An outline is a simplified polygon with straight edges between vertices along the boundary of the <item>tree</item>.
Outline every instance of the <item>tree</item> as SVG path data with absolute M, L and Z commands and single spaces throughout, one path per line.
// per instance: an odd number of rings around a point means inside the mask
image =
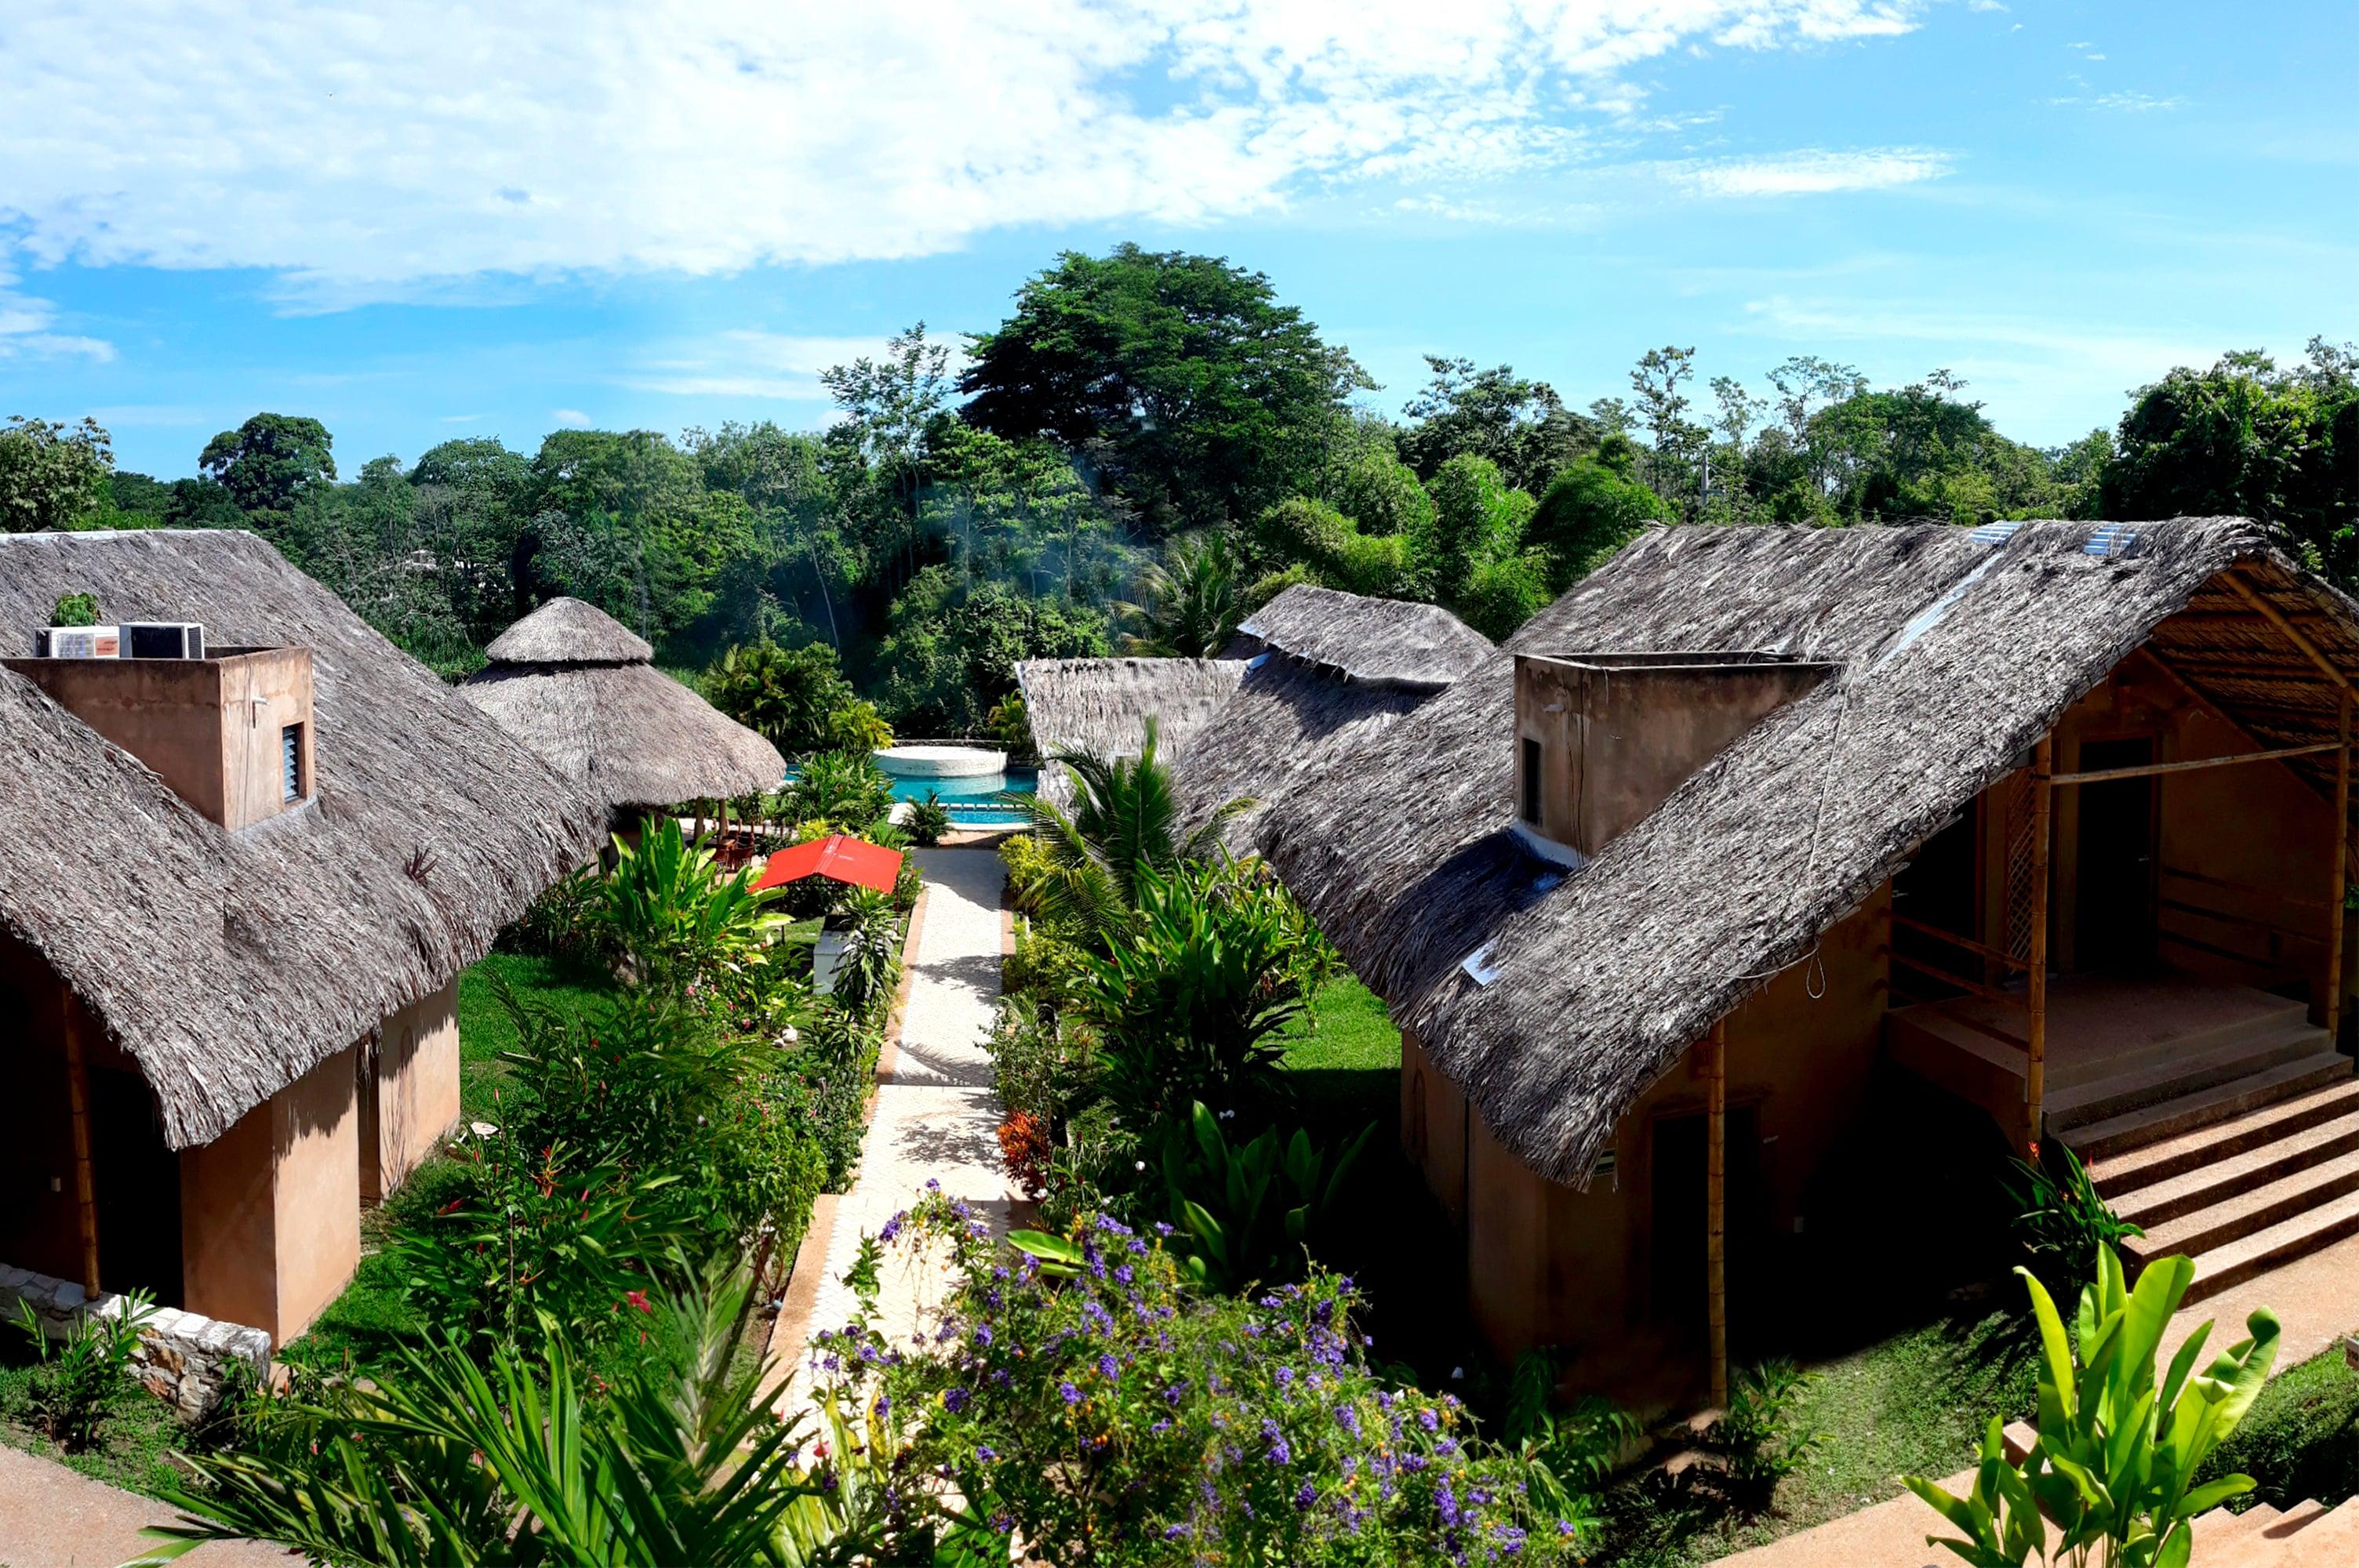
M 199 464 L 208 477 L 222 485 L 237 506 L 247 514 L 288 514 L 306 488 L 336 480 L 337 474 L 332 453 L 332 439 L 323 424 L 313 418 L 260 412 L 235 429 L 220 432 L 203 448 Z
M 1417 598 L 1427 592 L 1430 563 L 1424 559 L 1433 549 L 1432 506 L 1429 499 L 1416 534 L 1364 535 L 1339 511 L 1324 503 L 1295 496 L 1263 511 L 1250 535 L 1260 566 L 1277 576 L 1293 573 L 1342 591 L 1385 597 Z M 1280 589 L 1256 586 L 1250 598 L 1263 603 Z
M 1389 449 L 1369 451 L 1347 466 L 1338 480 L 1332 499 L 1336 508 L 1366 535 L 1415 537 L 1430 530 L 1434 503 L 1415 471 Z
M 1430 480 L 1444 461 L 1467 453 L 1490 459 L 1511 486 L 1535 492 L 1544 487 L 1559 469 L 1595 445 L 1598 430 L 1593 422 L 1568 410 L 1548 383 L 1521 378 L 1506 364 L 1477 372 L 1472 360 L 1426 355 L 1432 380 L 1405 411 L 1418 424 L 1402 438 L 1404 454 L 1421 479 Z
M 1174 542 L 1163 564 L 1150 564 L 1141 574 L 1138 588 L 1140 602 L 1124 602 L 1114 607 L 1135 629 L 1122 637 L 1123 650 L 1127 654 L 1205 658 L 1216 657 L 1234 637 L 1245 611 L 1238 591 L 1234 557 L 1220 541 L 1190 537 Z
M 2207 371 L 2176 368 L 2160 382 L 2141 389 L 2119 424 L 2114 450 L 2101 481 L 2103 515 L 2124 520 L 2228 514 L 2248 515 L 2277 530 L 2296 549 L 2348 586 L 2359 579 L 2359 382 L 2353 370 L 2353 349 L 2313 338 L 2307 365 L 2285 372 L 2265 354 L 2227 354 Z
M 1687 416 L 1691 403 L 1681 388 L 1694 373 L 1694 349 L 1669 346 L 1646 352 L 1629 376 L 1636 402 L 1636 419 L 1649 434 L 1654 450 L 1648 477 L 1659 494 L 1686 495 L 1694 488 L 1696 462 L 1708 439 L 1708 432 Z
M 1527 540 L 1544 553 L 1547 587 L 1551 595 L 1563 593 L 1649 524 L 1673 520 L 1674 510 L 1645 485 L 1596 461 L 1583 460 L 1562 470 L 1541 499 L 1527 530 Z
M 74 426 L 18 416 L 0 428 L 0 532 L 33 532 L 73 528 L 103 503 L 113 462 L 109 432 L 87 416 Z
M 161 517 L 165 526 L 176 528 L 245 528 L 251 521 L 225 487 L 211 478 L 177 479 L 170 484 Z
M 929 444 L 935 428 L 944 421 L 951 391 L 948 345 L 928 341 L 923 320 L 888 340 L 888 354 L 878 360 L 863 355 L 850 364 L 831 367 L 820 374 L 844 416 L 829 433 L 832 444 L 857 454 L 899 527 L 904 578 L 914 574 Z
M 891 632 L 876 649 L 874 665 L 885 672 L 878 700 L 895 729 L 908 734 L 968 734 L 979 730 L 990 709 L 1016 690 L 1014 665 L 1024 659 L 1103 656 L 1110 648 L 1104 620 L 1095 611 L 1051 596 L 1030 596 L 1003 582 L 984 582 L 969 589 L 951 568 L 937 564 L 923 569 L 895 601 Z
M 1064 769 L 1072 787 L 1070 810 L 1041 795 L 1024 797 L 1033 830 L 1044 844 L 1051 871 L 1038 890 L 1045 911 L 1095 935 L 1112 930 L 1137 907 L 1142 888 L 1150 875 L 1214 853 L 1226 824 L 1253 803 L 1242 798 L 1223 804 L 1192 831 L 1183 832 L 1176 783 L 1169 766 L 1158 757 L 1159 722 L 1151 714 L 1145 722 L 1141 752 L 1134 759 L 1069 748 L 1049 753 L 1043 764 Z
M 1326 344 L 1297 308 L 1278 304 L 1266 276 L 1212 257 L 1146 251 L 1127 243 L 1104 258 L 1070 252 L 1020 290 L 1015 313 L 997 330 L 973 338 L 970 365 L 960 380 L 969 422 L 1011 439 L 1044 436 L 1103 458 L 1102 471 L 1159 533 L 1206 526 L 1250 515 L 1310 482 L 1345 418 L 1345 397 L 1371 383 L 1344 350 Z
M 1481 566 L 1516 555 L 1535 506 L 1528 493 L 1506 487 L 1495 464 L 1480 455 L 1463 454 L 1442 464 L 1430 485 L 1435 509 L 1432 571 L 1435 587 L 1445 601 L 1456 601 Z
M 829 717 L 853 700 L 852 687 L 840 672 L 834 649 L 822 643 L 788 650 L 767 643 L 731 647 L 702 676 L 702 692 L 717 709 L 763 736 L 789 756 L 812 752 L 827 745 Z

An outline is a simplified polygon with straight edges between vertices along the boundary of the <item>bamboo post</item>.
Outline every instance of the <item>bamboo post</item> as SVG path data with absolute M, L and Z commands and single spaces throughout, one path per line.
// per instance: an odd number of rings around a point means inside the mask
M 2023 1142 L 2027 1152 L 2035 1152 L 2043 1130 L 2049 891 L 2053 757 L 2053 736 L 2045 732 L 2035 746 L 2032 763 L 2031 907 L 2027 980 L 2028 1019 L 2026 1082 L 2026 1125 Z
M 1729 1397 L 1729 1369 L 1726 1329 L 1725 1209 L 1726 1038 L 1724 1020 L 1715 1022 L 1705 1039 L 1703 1051 L 1707 1101 L 1707 1290 L 1710 1399 L 1714 1408 L 1725 1410 Z
M 2347 886 L 2345 843 L 2349 835 L 2352 699 L 2346 692 L 2339 701 L 2337 758 L 2333 823 L 2332 866 L 2329 901 L 2328 974 L 2326 980 L 2324 1016 L 2330 1048 L 2339 1048 L 2343 961 L 2344 912 Z
M 62 994 L 60 1011 L 68 1083 L 71 1140 L 83 1288 L 91 1298 L 100 1294 L 99 1246 L 92 1162 L 89 1081 L 82 1033 L 74 998 L 69 991 Z

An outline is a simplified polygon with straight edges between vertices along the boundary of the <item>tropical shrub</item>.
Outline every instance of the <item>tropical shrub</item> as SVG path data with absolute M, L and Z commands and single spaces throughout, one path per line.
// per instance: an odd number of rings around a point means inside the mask
M 2267 1308 L 2249 1314 L 2246 1336 L 2197 1372 L 2212 1324 L 2198 1327 L 2158 1374 L 2160 1339 L 2194 1275 L 2192 1260 L 2180 1255 L 2148 1261 L 2132 1290 L 2113 1249 L 2098 1249 L 2093 1281 L 2083 1289 L 2070 1336 L 2049 1291 L 2031 1271 L 2018 1268 L 2030 1295 L 2041 1346 L 2037 1441 L 2018 1465 L 2004 1457 L 2001 1417 L 1990 1419 L 1974 1484 L 1962 1498 L 1919 1476 L 1903 1477 L 1907 1485 L 1962 1532 L 1962 1539 L 1928 1538 L 1979 1568 L 2018 1568 L 2032 1559 L 2083 1564 L 2096 1552 L 2110 1568 L 2180 1568 L 2190 1560 L 2193 1519 L 2255 1487 L 2251 1476 L 2236 1473 L 2199 1484 L 2196 1478 L 2218 1444 L 2234 1431 L 2267 1381 L 2278 1350 L 2279 1325 Z M 2058 1533 L 2052 1551 L 2046 1543 L 2049 1519 Z
M 986 734 L 996 745 L 1008 753 L 1011 761 L 1037 759 L 1038 753 L 1025 702 L 1020 695 L 1009 695 L 991 708 L 985 721 Z
M 86 1313 L 71 1325 L 63 1340 L 52 1340 L 29 1304 L 19 1300 L 15 1325 L 27 1336 L 37 1360 L 22 1395 L 21 1408 L 9 1413 L 70 1454 L 83 1452 L 94 1444 L 109 1412 L 136 1388 L 128 1368 L 139 1344 L 139 1328 L 157 1314 L 150 1294 L 135 1291 L 125 1296 L 113 1313 Z
M 852 688 L 840 674 L 834 651 L 822 643 L 789 650 L 764 643 L 730 647 L 702 676 L 703 695 L 723 713 L 761 734 L 791 757 L 827 745 L 831 717 L 853 700 Z
M 1006 1113 L 995 1132 L 1007 1174 L 1027 1199 L 1038 1202 L 1048 1192 L 1054 1151 L 1047 1121 L 1035 1112 L 1013 1108 Z
M 1822 1441 L 1820 1433 L 1792 1431 L 1793 1412 L 1816 1379 L 1785 1359 L 1737 1369 L 1726 1411 L 1707 1428 L 1701 1446 L 1720 1458 L 1720 1472 L 1733 1504 L 1755 1513 L 1767 1509 L 1779 1482 L 1806 1464 Z
M 1595 1395 L 1582 1395 L 1560 1411 L 1556 1399 L 1560 1357 L 1550 1351 L 1527 1351 L 1517 1357 L 1510 1371 L 1507 1399 L 1502 1420 L 1501 1437 L 1524 1462 L 1535 1504 L 1547 1511 L 1569 1515 L 1581 1508 L 1581 1500 L 1603 1487 L 1616 1466 L 1642 1436 L 1641 1425 L 1626 1410 Z
M 867 752 L 838 750 L 821 752 L 806 759 L 777 797 L 775 817 L 799 824 L 824 820 L 832 831 L 863 836 L 886 818 L 892 805 L 889 780 Z
M 832 999 L 836 1006 L 860 1018 L 879 1018 L 889 1001 L 898 979 L 903 931 L 892 897 L 871 889 L 856 886 L 848 890 L 840 906 L 837 919 L 844 924 L 844 943 L 832 979 Z
M 1193 830 L 1183 833 L 1172 773 L 1158 757 L 1158 726 L 1151 716 L 1145 725 L 1142 752 L 1136 760 L 1060 750 L 1049 762 L 1065 769 L 1072 785 L 1073 804 L 1070 811 L 1038 795 L 1023 798 L 1035 832 L 1042 840 L 1048 870 L 1022 892 L 1044 917 L 1060 920 L 1085 932 L 1101 935 L 1120 923 L 1125 913 L 1136 906 L 1142 877 L 1214 852 L 1226 822 L 1251 803 L 1241 799 L 1224 804 Z
M 1586 1509 L 1544 1511 L 1533 1503 L 1522 1465 L 1479 1439 L 1459 1401 L 1391 1385 L 1365 1363 L 1351 1281 L 1321 1271 L 1252 1301 L 1191 1296 L 1164 1240 L 1101 1216 L 1033 1245 L 1058 1254 L 1051 1263 L 995 1244 L 979 1216 L 935 1193 L 885 1227 L 893 1244 L 946 1255 L 953 1281 L 935 1332 L 888 1346 L 875 1321 L 872 1287 L 862 1317 L 845 1330 L 814 1337 L 816 1374 L 904 1422 L 897 1458 L 911 1474 L 939 1476 L 967 1506 L 967 1515 L 1042 1563 L 1158 1565 L 1211 1562 L 1300 1564 L 1563 1561 L 1588 1535 Z
M 721 1563 L 809 1568 L 871 1560 L 891 1530 L 885 1492 L 845 1487 L 795 1462 L 810 1435 L 807 1417 L 780 1407 L 784 1387 L 758 1393 L 764 1366 L 734 1367 L 733 1355 L 751 1282 L 708 1271 L 695 1289 L 633 1303 L 628 1311 L 649 1336 L 651 1353 L 603 1385 L 583 1368 L 581 1346 L 560 1331 L 531 1350 L 504 1345 L 480 1368 L 459 1343 L 400 1348 L 394 1364 L 366 1381 L 322 1389 L 315 1400 L 289 1400 L 272 1424 L 304 1438 L 191 1460 L 197 1477 L 169 1495 L 187 1520 L 147 1532 L 167 1541 L 148 1561 L 175 1559 L 207 1541 L 252 1538 L 357 1568 L 518 1568 L 594 1563 L 618 1568 Z
M 1055 864 L 1045 838 L 1037 833 L 1014 834 L 1002 840 L 998 849 L 1006 871 L 1010 903 L 1015 910 L 1030 917 L 1043 914 L 1045 883 L 1055 874 Z
M 808 1092 L 810 1107 L 810 1124 L 826 1169 L 825 1191 L 846 1191 L 860 1156 L 866 1098 L 882 1044 L 882 1028 L 832 1004 L 819 1008 L 788 1065 Z
M 723 876 L 711 849 L 688 843 L 675 817 L 647 817 L 636 846 L 617 838 L 618 864 L 603 882 L 603 924 L 640 982 L 661 986 L 684 986 L 721 967 L 756 958 L 776 921 L 766 907 L 766 895 L 753 891 L 751 871 Z
M 825 729 L 825 741 L 831 751 L 841 753 L 865 754 L 893 746 L 895 735 L 889 724 L 882 718 L 874 703 L 863 699 L 847 702 L 829 714 Z
M 1182 1271 L 1192 1282 L 1227 1294 L 1259 1284 L 1287 1283 L 1303 1275 L 1310 1238 L 1333 1210 L 1353 1166 L 1375 1130 L 1372 1122 L 1332 1161 L 1300 1128 L 1282 1141 L 1277 1129 L 1267 1129 L 1242 1147 L 1230 1146 L 1214 1114 L 1199 1101 L 1183 1129 L 1166 1139 L 1161 1158 L 1165 1194 L 1175 1231 L 1170 1247 L 1182 1257 Z
M 2115 1248 L 2124 1238 L 2145 1236 L 2142 1227 L 2120 1218 L 2104 1201 L 2074 1152 L 2059 1141 L 2036 1152 L 2037 1163 L 2017 1159 L 2006 1179 L 2010 1195 L 2019 1207 L 2014 1227 L 2032 1259 L 2032 1268 L 2052 1289 L 2073 1292 L 2089 1281 L 2091 1268 L 2101 1249 Z
M 1074 1005 L 1094 1026 L 1100 1040 L 1098 1087 L 1127 1125 L 1142 1130 L 1198 1099 L 1224 1111 L 1267 1097 L 1284 1052 L 1276 1036 L 1304 1007 L 1299 972 L 1299 935 L 1264 889 L 1222 867 L 1194 863 L 1165 872 L 1141 868 L 1135 876 L 1136 907 L 1104 954 L 1082 954 L 1074 984 Z
M 496 944 L 502 950 L 548 957 L 585 967 L 605 967 L 614 959 L 612 934 L 603 918 L 606 892 L 602 876 L 594 871 L 587 871 L 555 882 L 532 902 L 522 916 L 503 930 Z
M 938 845 L 952 827 L 949 808 L 941 803 L 936 791 L 929 790 L 923 801 L 914 803 L 908 815 L 908 828 L 910 838 L 919 845 L 928 847 Z
M 88 592 L 73 592 L 59 596 L 55 601 L 49 624 L 58 627 L 86 627 L 99 624 L 100 606 L 95 596 Z

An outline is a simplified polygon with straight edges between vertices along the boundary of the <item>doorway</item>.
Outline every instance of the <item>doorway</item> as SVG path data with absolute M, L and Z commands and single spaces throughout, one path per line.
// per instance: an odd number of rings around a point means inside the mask
M 1705 1115 L 1690 1114 L 1658 1119 L 1653 1125 L 1650 1184 L 1652 1205 L 1652 1315 L 1664 1322 L 1699 1327 L 1706 1322 L 1708 1208 Z M 1767 1209 L 1755 1106 L 1731 1107 L 1726 1111 L 1724 1201 L 1726 1280 L 1729 1295 L 1755 1299 L 1752 1287 L 1762 1278 L 1768 1235 Z
M 165 1143 L 148 1085 L 136 1073 L 95 1067 L 90 1071 L 93 1186 L 100 1248 L 101 1283 L 109 1291 L 147 1290 L 160 1306 L 179 1307 L 182 1299 L 182 1250 L 179 1157 Z
M 2152 969 L 2157 960 L 2157 778 L 2145 776 L 2079 785 L 2073 962 L 2078 972 L 2136 973 Z M 2084 741 L 2080 750 L 2079 771 L 2089 772 L 2153 764 L 2157 744 L 2151 737 Z

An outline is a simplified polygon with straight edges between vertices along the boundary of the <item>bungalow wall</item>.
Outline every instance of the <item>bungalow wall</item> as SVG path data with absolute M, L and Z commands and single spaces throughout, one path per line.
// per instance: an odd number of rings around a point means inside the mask
M 1653 1197 L 1658 1158 L 1694 1159 L 1700 1192 L 1701 1140 L 1694 1135 L 1706 1098 L 1693 1053 L 1650 1087 L 1615 1129 L 1611 1171 L 1599 1171 L 1585 1192 L 1540 1177 L 1506 1150 L 1414 1039 L 1404 1039 L 1403 1140 L 1441 1203 L 1464 1227 L 1472 1312 L 1486 1340 L 1502 1358 L 1544 1345 L 1624 1359 L 1631 1331 L 1659 1315 L 1653 1298 L 1658 1247 L 1692 1246 L 1698 1276 L 1706 1239 L 1700 1214 L 1691 1228 L 1657 1225 Z M 1728 1100 L 1732 1129 L 1748 1119 L 1757 1137 L 1758 1175 L 1753 1217 L 1768 1234 L 1792 1236 L 1801 1220 L 1804 1192 L 1829 1150 L 1864 1106 L 1888 1005 L 1889 885 L 1828 933 L 1814 961 L 1785 969 L 1728 1020 Z M 1603 1382 L 1625 1381 L 1629 1365 L 1604 1366 Z M 1732 1141 L 1732 1171 L 1744 1159 Z

